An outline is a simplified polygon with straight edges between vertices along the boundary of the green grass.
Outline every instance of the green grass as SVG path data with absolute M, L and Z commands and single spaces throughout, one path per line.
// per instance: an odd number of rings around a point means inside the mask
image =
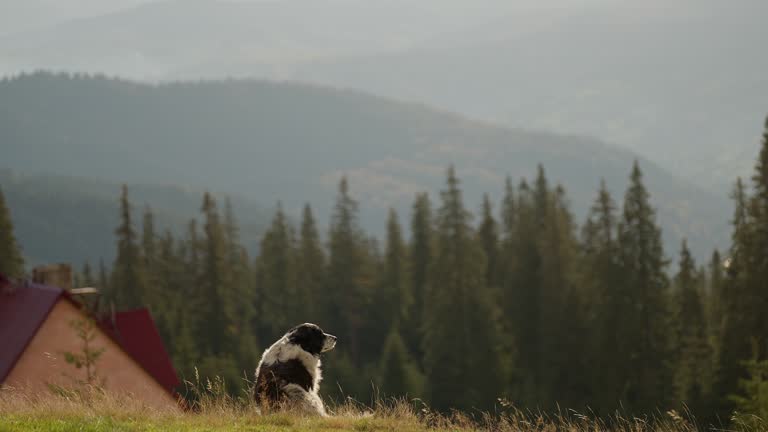
M 172 409 L 156 410 L 143 405 L 138 398 L 110 395 L 98 390 L 29 396 L 11 389 L 0 389 L 0 432 L 33 431 L 56 432 L 139 431 L 143 432 L 168 431 L 195 432 L 241 431 L 266 432 L 309 431 L 360 432 L 393 431 L 414 432 L 438 431 L 541 432 L 599 432 L 606 431 L 629 432 L 693 432 L 698 430 L 691 421 L 673 411 L 648 419 L 615 417 L 609 424 L 571 411 L 557 416 L 523 412 L 507 405 L 502 412 L 493 415 L 485 414 L 470 418 L 464 414 L 440 415 L 420 405 L 404 400 L 379 401 L 372 410 L 351 401 L 344 404 L 330 406 L 331 417 L 325 418 L 309 417 L 290 412 L 276 412 L 262 415 L 257 407 L 246 399 L 227 396 L 208 383 L 206 391 L 197 393 L 198 398 L 191 410 Z M 752 418 L 747 421 L 738 421 L 731 428 L 717 430 L 745 432 L 768 430 L 768 422 Z
M 143 432 L 176 431 L 194 432 L 213 431 L 271 432 L 294 431 L 420 431 L 424 430 L 421 426 L 391 419 L 311 419 L 296 417 L 274 417 L 270 416 L 258 418 L 243 417 L 239 418 L 222 418 L 218 419 L 207 416 L 189 415 L 178 418 L 116 418 L 105 416 L 81 416 L 75 415 L 52 417 L 39 417 L 24 415 L 11 415 L 0 419 L 0 430 L 13 432 L 18 431 L 86 432 L 109 431 L 139 431 Z

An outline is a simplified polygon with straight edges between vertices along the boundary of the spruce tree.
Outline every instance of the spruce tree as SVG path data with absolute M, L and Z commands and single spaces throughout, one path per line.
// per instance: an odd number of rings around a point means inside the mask
M 333 213 L 329 235 L 330 251 L 327 282 L 328 286 L 324 313 L 329 329 L 337 329 L 338 335 L 348 349 L 351 361 L 357 365 L 361 361 L 362 330 L 365 320 L 373 281 L 367 278 L 365 271 L 369 264 L 366 260 L 367 252 L 367 242 L 358 225 L 358 204 L 350 195 L 347 179 L 345 177 L 340 180 L 337 199 Z M 338 310 L 343 310 L 344 314 L 339 314 Z
M 725 295 L 724 291 L 725 285 L 725 277 L 723 269 L 722 257 L 717 249 L 712 253 L 707 270 L 707 276 L 708 296 L 707 309 L 711 343 L 717 352 L 719 349 L 719 333 L 721 330 L 724 313 L 724 305 Z
M 157 237 L 154 224 L 154 216 L 150 207 L 146 206 L 143 214 L 142 237 L 141 241 L 142 253 L 147 269 L 151 271 L 151 267 L 155 264 L 157 256 Z
M 326 260 L 313 213 L 309 204 L 305 204 L 302 215 L 299 243 L 297 254 L 297 285 L 301 293 L 300 297 L 302 313 L 305 318 L 304 321 L 313 322 L 322 322 L 321 312 L 317 306 L 319 300 L 325 296 L 325 268 Z
M 202 253 L 204 245 L 200 238 L 197 220 L 193 218 L 187 223 L 185 239 L 179 243 L 179 248 L 178 252 L 185 263 L 187 270 L 183 278 L 184 282 L 187 287 L 186 293 L 191 300 L 198 299 L 198 301 L 204 297 L 201 278 L 202 272 Z
M 423 319 L 428 286 L 428 271 L 434 257 L 434 232 L 431 206 L 428 194 L 420 193 L 416 197 L 412 207 L 411 228 L 411 240 L 409 246 L 408 272 L 410 277 L 410 284 L 413 296 L 413 304 L 410 312 L 408 325 L 403 326 L 403 336 L 411 352 L 416 353 L 419 363 L 423 357 L 422 353 Z
M 768 308 L 768 290 L 765 283 L 768 277 L 768 257 L 765 251 L 768 250 L 768 119 L 767 117 L 759 154 L 752 179 L 754 193 L 749 197 L 742 182 L 738 180 L 733 196 L 736 206 L 733 221 L 731 260 L 728 270 L 728 280 L 723 303 L 725 310 L 719 347 L 717 370 L 717 382 L 715 390 L 719 395 L 729 395 L 736 396 L 740 390 L 738 386 L 739 381 L 747 378 L 743 362 L 750 360 L 759 362 L 768 358 L 768 319 L 765 312 Z M 725 414 L 732 406 L 733 397 L 728 397 L 721 402 L 721 414 Z
M 768 116 L 765 121 L 761 147 L 752 179 L 754 192 L 749 203 L 748 212 L 752 228 L 750 230 L 751 241 L 748 247 L 748 258 L 747 263 L 749 267 L 744 280 L 746 294 L 753 308 L 750 315 L 754 318 L 750 334 L 757 342 L 758 360 L 768 359 L 768 317 L 766 313 L 768 309 L 768 264 L 768 125 Z
M 397 215 L 394 209 L 390 209 L 387 224 L 387 238 L 381 287 L 379 291 L 382 300 L 376 302 L 377 307 L 386 310 L 388 322 L 395 323 L 399 326 L 408 321 L 413 302 L 413 299 L 406 266 L 407 258 L 407 250 L 403 239 Z
M 511 376 L 512 397 L 516 403 L 533 406 L 538 404 L 545 397 L 540 378 L 542 373 L 541 352 L 541 341 L 539 337 L 539 325 L 541 320 L 539 279 L 542 260 L 539 254 L 538 241 L 540 225 L 537 219 L 534 194 L 524 178 L 518 186 L 516 200 L 513 196 L 511 186 L 508 182 L 505 196 L 503 254 L 506 269 L 502 281 L 502 307 L 505 326 L 511 332 L 507 342 L 508 347 L 514 341 L 513 352 L 517 353 L 514 372 Z
M 18 244 L 14 234 L 10 211 L 7 206 L 2 189 L 0 189 L 0 274 L 4 274 L 11 277 L 22 277 L 24 274 L 24 261 Z
M 152 262 L 153 273 L 152 277 L 153 299 L 151 310 L 159 331 L 167 345 L 174 339 L 176 324 L 179 320 L 178 313 L 178 304 L 188 300 L 181 294 L 184 289 L 182 275 L 184 271 L 182 259 L 176 253 L 174 239 L 170 231 L 166 230 L 161 237 L 157 238 L 153 241 L 156 248 Z
M 500 341 L 498 316 L 489 287 L 485 283 L 485 256 L 470 225 L 470 214 L 464 209 L 459 183 L 452 166 L 448 172 L 446 189 L 441 193 L 442 204 L 437 216 L 437 241 L 436 254 L 429 273 L 430 290 L 426 308 L 424 345 L 426 354 L 425 363 L 428 380 L 428 391 L 432 405 L 440 410 L 452 407 L 467 409 L 473 407 L 489 408 L 502 393 L 506 365 L 502 364 L 499 351 Z
M 231 273 L 227 265 L 226 246 L 226 239 L 214 198 L 207 191 L 204 195 L 201 209 L 204 219 L 203 230 L 204 234 L 201 264 L 201 288 L 204 305 L 198 329 L 201 339 L 207 342 L 207 354 L 215 356 L 232 353 L 234 349 L 233 332 L 233 325 L 236 321 L 234 317 L 235 311 L 235 292 L 231 284 Z
M 709 414 L 705 409 L 705 399 L 708 394 L 709 388 L 710 369 L 709 364 L 711 354 L 709 342 L 707 336 L 707 324 L 700 292 L 701 281 L 698 277 L 695 263 L 685 240 L 683 240 L 680 253 L 679 269 L 674 279 L 674 286 L 675 292 L 674 299 L 675 337 L 674 341 L 676 365 L 674 379 L 676 401 L 687 407 L 694 413 Z
M 144 303 L 155 311 L 159 308 L 163 308 L 167 301 L 165 292 L 168 288 L 163 286 L 166 281 L 162 280 L 159 273 L 161 265 L 159 261 L 158 240 L 154 222 L 154 215 L 150 207 L 146 206 L 144 210 L 143 217 L 140 255 L 142 259 L 142 266 L 144 270 L 147 289 L 145 293 Z
M 564 189 L 559 185 L 553 190 L 548 192 L 543 215 L 544 219 L 539 221 L 539 227 L 537 246 L 541 264 L 540 271 L 538 275 L 540 320 L 538 327 L 538 337 L 540 341 L 540 386 L 544 397 L 539 401 L 541 405 L 554 407 L 558 404 L 565 406 L 575 406 L 582 401 L 587 381 L 581 340 L 587 339 L 583 321 L 584 315 L 584 303 L 583 294 L 576 283 L 576 272 L 579 267 L 577 261 L 577 241 L 574 231 L 573 217 L 570 212 Z M 543 170 L 540 175 L 543 179 Z
M 611 414 L 620 402 L 623 390 L 632 372 L 623 366 L 629 361 L 629 343 L 624 336 L 630 332 L 624 317 L 632 311 L 633 307 L 628 298 L 617 256 L 618 254 L 616 205 L 609 192 L 604 181 L 601 181 L 599 191 L 582 229 L 583 281 L 589 306 L 586 311 L 587 326 L 592 329 L 589 346 L 591 355 L 593 388 L 591 395 L 591 405 L 597 414 Z
M 753 353 L 753 310 L 752 300 L 749 296 L 747 286 L 749 278 L 750 259 L 750 248 L 753 237 L 751 233 L 754 226 L 748 215 L 748 199 L 743 182 L 738 178 L 732 194 L 735 209 L 732 220 L 732 241 L 726 279 L 723 283 L 722 296 L 720 300 L 721 315 L 714 374 L 713 394 L 718 396 L 716 414 L 722 418 L 729 418 L 734 405 L 730 396 L 739 393 L 739 380 L 747 378 L 742 362 L 752 357 Z
M 626 408 L 631 412 L 652 412 L 655 408 L 666 407 L 671 390 L 672 373 L 670 361 L 669 320 L 667 297 L 668 282 L 665 272 L 666 263 L 661 240 L 661 231 L 655 220 L 655 211 L 651 206 L 648 193 L 642 181 L 642 173 L 636 160 L 630 178 L 630 184 L 626 192 L 621 220 L 618 226 L 619 264 L 624 277 L 625 295 L 632 306 L 624 318 L 628 327 L 623 337 L 627 344 L 629 360 L 624 367 L 631 371 L 622 399 Z
M 253 323 L 256 312 L 253 302 L 256 298 L 254 275 L 250 266 L 250 259 L 246 248 L 242 245 L 240 237 L 240 228 L 229 197 L 225 197 L 223 228 L 225 238 L 227 263 L 230 273 L 230 281 L 236 301 L 234 306 L 235 315 L 233 327 L 236 334 L 237 342 L 236 357 L 239 364 L 248 364 L 258 361 L 260 354 L 257 350 L 257 336 Z
M 537 221 L 542 222 L 549 207 L 550 192 L 548 180 L 546 177 L 546 173 L 543 165 L 539 164 L 537 167 L 537 175 L 534 183 L 533 194 L 534 207 Z
M 260 246 L 260 253 L 256 263 L 256 278 L 263 306 L 263 314 L 260 318 L 263 323 L 268 323 L 264 337 L 272 339 L 299 323 L 302 318 L 297 300 L 298 296 L 296 256 L 294 233 L 280 204 L 279 203 L 271 225 L 263 237 Z
M 487 262 L 487 266 L 485 274 L 486 285 L 492 287 L 499 287 L 500 283 L 499 255 L 500 255 L 499 249 L 500 243 L 497 223 L 493 216 L 493 211 L 491 202 L 488 194 L 484 194 L 481 212 L 481 222 L 478 231 L 479 240 L 486 256 Z
M 225 196 L 224 216 L 223 227 L 230 261 L 232 265 L 239 265 L 243 250 L 240 244 L 240 233 L 239 226 L 236 219 L 230 198 Z
M 517 402 L 521 402 L 525 398 L 522 380 L 529 371 L 524 370 L 528 360 L 524 358 L 515 358 L 519 351 L 520 340 L 525 339 L 519 326 L 523 322 L 514 315 L 523 309 L 516 303 L 520 297 L 521 291 L 517 285 L 519 272 L 518 254 L 518 208 L 515 196 L 515 187 L 510 176 L 506 176 L 505 185 L 500 214 L 500 233 L 498 253 L 498 288 L 497 293 L 501 314 L 502 350 L 508 354 L 506 361 L 518 360 L 517 370 L 510 370 L 509 377 L 510 381 L 503 384 L 509 389 L 507 396 L 512 398 Z M 529 376 L 528 381 L 532 382 Z
M 420 373 L 416 364 L 410 355 L 397 329 L 398 325 L 393 325 L 384 342 L 383 351 L 378 369 L 378 383 L 379 391 L 386 397 L 421 397 L 422 393 L 423 377 Z
M 123 184 L 120 202 L 120 214 L 121 222 L 115 232 L 117 236 L 117 255 L 113 266 L 112 279 L 110 286 L 113 298 L 119 308 L 136 308 L 145 304 L 147 292 L 147 277 L 145 267 L 141 257 L 141 252 L 136 232 L 132 220 L 132 207 L 129 199 L 127 186 Z
M 380 342 L 369 345 L 369 349 L 376 352 L 382 350 L 380 341 L 384 340 L 394 327 L 401 328 L 411 320 L 409 315 L 412 310 L 413 299 L 407 267 L 407 250 L 402 234 L 397 215 L 394 209 L 390 209 L 388 215 L 384 256 L 381 265 L 379 281 L 373 296 L 373 305 L 367 325 L 368 330 L 366 334 L 372 339 Z M 381 352 L 378 352 L 376 359 L 380 358 Z

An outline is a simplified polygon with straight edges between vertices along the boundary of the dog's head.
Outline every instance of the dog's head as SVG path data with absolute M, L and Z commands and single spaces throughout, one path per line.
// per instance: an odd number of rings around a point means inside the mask
M 287 335 L 288 341 L 299 346 L 305 351 L 316 356 L 323 352 L 330 351 L 336 346 L 337 337 L 326 333 L 318 326 L 310 323 L 306 323 L 297 326 L 288 331 Z

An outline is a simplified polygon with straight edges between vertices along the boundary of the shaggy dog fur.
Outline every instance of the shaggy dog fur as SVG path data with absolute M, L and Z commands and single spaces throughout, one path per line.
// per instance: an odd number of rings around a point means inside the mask
M 305 323 L 291 329 L 280 339 L 265 351 L 256 370 L 256 382 L 254 390 L 254 400 L 263 407 L 285 407 L 299 410 L 308 414 L 327 416 L 323 403 L 318 395 L 319 385 L 322 378 L 320 354 L 333 349 L 336 343 L 336 337 L 325 333 L 315 324 Z

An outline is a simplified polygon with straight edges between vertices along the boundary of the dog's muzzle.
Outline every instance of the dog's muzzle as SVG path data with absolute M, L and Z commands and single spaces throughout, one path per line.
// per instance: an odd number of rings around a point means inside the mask
M 323 345 L 321 353 L 322 352 L 326 352 L 332 350 L 335 346 L 337 341 L 337 337 L 329 334 L 324 334 L 325 339 Z

